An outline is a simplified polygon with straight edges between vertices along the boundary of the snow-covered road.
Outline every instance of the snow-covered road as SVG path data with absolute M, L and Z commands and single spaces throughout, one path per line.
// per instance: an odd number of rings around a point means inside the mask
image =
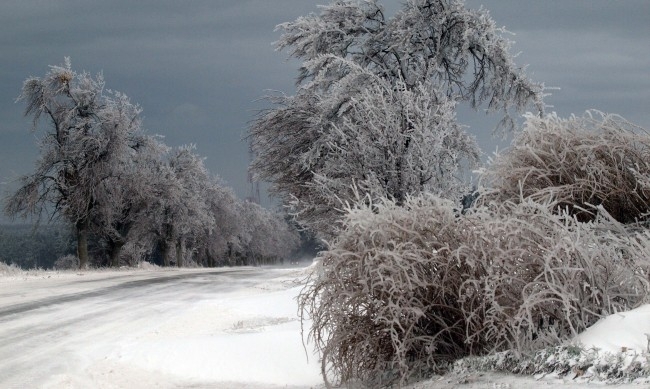
M 301 271 L 294 269 L 245 268 L 241 269 L 210 269 L 68 273 L 28 278 L 0 278 L 0 388 L 145 388 L 150 387 L 167 388 L 190 387 L 230 388 L 315 387 L 321 383 L 316 358 L 311 356 L 308 361 L 301 340 L 294 297 L 301 288 L 295 282 Z

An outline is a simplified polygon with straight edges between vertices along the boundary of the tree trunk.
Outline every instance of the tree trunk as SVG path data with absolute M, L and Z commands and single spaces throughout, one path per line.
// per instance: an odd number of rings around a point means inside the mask
M 170 245 L 168 241 L 162 239 L 161 244 L 161 253 L 163 261 L 163 266 L 168 267 L 170 266 Z
M 75 224 L 77 235 L 77 255 L 79 259 L 79 269 L 86 269 L 88 266 L 88 235 L 89 221 L 86 217 L 76 222 L 76 226 Z
M 176 243 L 176 259 L 177 267 L 183 267 L 183 243 L 182 239 L 178 239 Z
M 396 164 L 397 182 L 396 193 L 393 194 L 397 206 L 403 206 L 406 199 L 406 195 L 408 190 L 406 181 L 407 179 L 405 170 L 408 168 L 407 160 L 411 139 L 409 135 L 405 135 L 406 137 L 403 145 L 403 149 L 399 154 L 397 158 Z M 408 125 L 408 129 L 411 130 L 411 125 Z
M 109 241 L 109 249 L 110 265 L 113 267 L 119 267 L 119 262 L 121 251 L 125 243 L 113 241 Z
M 214 256 L 211 254 L 210 250 L 206 248 L 205 250 L 207 261 L 208 267 L 212 268 L 215 267 L 216 267 L 215 260 Z
M 174 230 L 174 226 L 170 223 L 164 223 L 162 227 L 163 228 L 162 241 L 161 239 L 162 249 L 163 263 L 165 267 L 170 266 L 171 262 L 171 251 L 172 245 L 175 240 L 174 235 L 175 235 Z M 167 214 L 168 210 L 164 213 Z

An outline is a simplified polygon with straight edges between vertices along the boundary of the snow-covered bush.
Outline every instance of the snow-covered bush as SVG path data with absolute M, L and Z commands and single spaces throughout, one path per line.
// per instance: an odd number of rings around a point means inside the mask
M 414 368 L 414 362 L 433 367 L 439 361 L 458 357 L 467 354 L 462 314 L 459 309 L 457 290 L 470 273 L 463 264 L 456 264 L 451 255 L 456 246 L 465 239 L 464 235 L 468 232 L 456 227 L 458 220 L 452 209 L 452 202 L 436 198 L 417 199 L 411 198 L 401 208 L 389 201 L 374 206 L 364 206 L 350 211 L 344 222 L 344 229 L 328 251 L 321 253 L 314 278 L 301 293 L 299 300 L 303 313 L 313 320 L 310 336 L 322 353 L 323 376 L 349 383 L 356 379 L 372 387 L 392 382 L 397 377 L 407 377 Z
M 14 264 L 8 264 L 3 261 L 0 261 L 0 276 L 12 276 L 21 274 L 23 272 L 22 269 Z
M 54 270 L 64 270 L 79 269 L 79 258 L 74 255 L 66 255 L 57 259 L 54 264 Z
M 562 340 L 576 335 L 605 315 L 633 308 L 647 301 L 650 285 L 650 234 L 644 230 L 627 229 L 600 208 L 597 219 L 588 223 L 579 222 L 576 217 L 565 213 L 555 214 L 548 205 L 526 200 L 519 203 L 506 202 L 498 206 L 480 208 L 464 217 L 464 222 L 472 226 L 471 233 L 454 254 L 459 262 L 467 264 L 472 270 L 473 279 L 465 280 L 458 292 L 461 309 L 465 317 L 466 342 L 471 345 L 473 354 L 510 349 L 521 351 L 533 350 L 558 344 Z
M 122 249 L 120 255 L 120 262 L 130 267 L 139 267 L 140 263 L 146 260 L 150 252 L 151 242 L 143 237 L 138 240 L 131 240 L 126 243 Z
M 437 369 L 460 357 L 510 349 L 527 350 L 547 347 L 576 334 L 606 314 L 631 308 L 645 301 L 648 291 L 650 236 L 646 231 L 630 232 L 603 211 L 594 223 L 580 223 L 573 215 L 554 213 L 548 204 L 539 204 L 529 200 L 477 208 L 463 215 L 453 210 L 453 203 L 431 196 L 411 198 L 401 207 L 388 200 L 376 205 L 361 205 L 348 213 L 342 233 L 320 257 L 320 267 L 299 297 L 303 318 L 309 317 L 313 322 L 309 335 L 322 354 L 323 374 L 330 379 L 348 383 L 358 381 L 373 387 L 387 385 Z
M 137 264 L 137 268 L 139 269 L 148 270 L 155 270 L 160 269 L 160 267 L 150 262 L 146 261 L 143 260 Z
M 600 205 L 619 222 L 628 223 L 646 219 L 650 212 L 650 135 L 642 129 L 617 116 L 590 111 L 583 117 L 560 118 L 555 115 L 548 115 L 542 118 L 531 114 L 527 115 L 524 129 L 517 135 L 509 149 L 496 157 L 482 175 L 483 185 L 488 188 L 478 201 L 485 203 L 491 200 L 504 201 L 518 201 L 522 198 L 530 198 L 540 203 L 548 203 L 556 210 L 568 209 L 570 213 L 578 216 L 579 220 L 593 220 L 596 213 L 594 207 Z

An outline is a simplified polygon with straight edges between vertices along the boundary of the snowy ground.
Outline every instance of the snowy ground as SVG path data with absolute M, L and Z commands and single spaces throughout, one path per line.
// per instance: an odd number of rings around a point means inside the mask
M 300 270 L 292 269 L 239 269 L 68 273 L 30 277 L 0 277 L 0 387 L 5 388 L 272 388 L 316 388 L 321 382 L 316 358 L 310 356 L 309 363 L 302 345 L 294 298 L 301 288 L 293 281 L 300 276 Z
M 37 273 L 30 275 L 0 276 L 0 388 L 231 388 L 235 389 L 288 388 L 320 388 L 322 383 L 316 356 L 308 355 L 302 345 L 295 299 L 305 272 L 301 269 L 245 268 L 237 269 L 134 270 L 106 272 Z M 615 315 L 600 322 L 578 340 L 616 352 L 622 346 L 644 350 L 647 340 L 644 334 L 650 332 L 650 306 L 632 312 Z M 468 388 L 587 388 L 602 384 L 586 383 L 555 377 L 524 377 L 491 373 L 477 373 L 468 375 L 442 377 L 414 385 L 410 389 Z M 644 385 L 626 384 L 615 387 L 640 388 Z

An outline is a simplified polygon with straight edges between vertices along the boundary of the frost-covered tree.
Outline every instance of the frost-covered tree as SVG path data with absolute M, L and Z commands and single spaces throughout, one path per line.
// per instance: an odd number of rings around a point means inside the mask
M 214 223 L 205 200 L 206 186 L 210 179 L 202 158 L 193 152 L 194 146 L 182 146 L 172 151 L 166 160 L 156 166 L 157 172 L 157 181 L 153 188 L 154 198 L 149 208 L 148 215 L 149 232 L 155 236 L 155 240 L 160 249 L 164 265 L 169 267 L 173 256 L 177 266 L 181 267 L 187 250 L 197 235 Z
M 195 236 L 195 253 L 197 262 L 209 267 L 226 264 L 229 249 L 234 243 L 238 241 L 237 237 L 242 229 L 241 212 L 241 204 L 232 190 L 221 183 L 218 179 L 214 178 L 207 184 L 205 195 L 209 214 L 214 222 L 213 224 L 205 225 L 203 231 Z
M 339 0 L 322 7 L 320 15 L 310 15 L 278 26 L 284 33 L 276 44 L 279 49 L 289 49 L 291 56 L 305 60 L 300 70 L 299 82 L 319 77 L 325 66 L 309 66 L 310 61 L 329 54 L 348 59 L 390 81 L 402 80 L 412 88 L 429 79 L 450 97 L 466 100 L 475 108 L 486 102 L 490 111 L 500 110 L 507 114 L 511 108 L 522 109 L 533 102 L 539 110 L 543 110 L 542 86 L 531 82 L 515 64 L 509 52 L 510 42 L 503 37 L 504 30 L 497 27 L 485 9 L 473 10 L 465 8 L 463 0 L 409 0 L 404 2 L 402 10 L 390 19 L 386 17 L 382 6 L 375 0 Z M 336 73 L 328 72 L 327 77 L 333 81 L 341 77 Z
M 168 162 L 182 188 L 181 202 L 173 209 L 173 217 L 176 258 L 177 267 L 182 267 L 184 262 L 184 255 L 196 238 L 205 229 L 215 224 L 206 201 L 207 186 L 210 181 L 210 176 L 204 164 L 204 159 L 193 152 L 194 146 L 180 147 Z
M 366 195 L 372 198 L 391 197 L 399 204 L 403 203 L 407 195 L 425 191 L 438 193 L 458 199 L 466 186 L 460 174 L 460 166 L 474 166 L 479 160 L 478 146 L 455 120 L 454 103 L 426 82 L 411 90 L 401 79 L 393 85 L 351 61 L 339 58 L 321 57 L 321 61 L 328 61 L 330 66 L 345 68 L 346 77 L 332 85 L 327 93 L 316 94 L 312 91 L 299 91 L 294 104 L 305 103 L 315 108 L 319 115 L 309 118 L 310 124 L 318 133 L 309 135 L 309 129 L 295 137 L 308 137 L 311 143 L 299 162 L 289 156 L 277 153 L 266 157 L 265 166 L 271 164 L 282 165 L 283 176 L 304 174 L 305 164 L 309 165 L 310 178 L 296 187 L 291 203 L 300 221 L 326 236 L 333 235 L 343 201 L 352 201 L 359 195 Z M 278 138 L 266 138 L 266 134 L 260 134 L 256 139 L 267 145 L 274 145 Z M 268 114 L 283 116 L 292 111 L 276 110 Z
M 121 160 L 115 174 L 100 183 L 100 187 L 96 192 L 98 199 L 98 204 L 91 213 L 93 234 L 107 256 L 109 265 L 115 267 L 119 266 L 121 253 L 124 246 L 131 241 L 137 240 L 143 243 L 148 239 L 142 232 L 146 230 L 144 223 L 148 222 L 147 214 L 150 210 L 151 205 L 157 201 L 156 194 L 156 185 L 159 180 L 157 165 L 162 163 L 162 158 L 170 149 L 154 137 L 142 135 L 134 139 L 134 143 L 130 153 Z
M 454 120 L 455 102 L 467 102 L 475 108 L 485 105 L 490 112 L 501 111 L 503 115 L 501 126 L 506 129 L 514 127 L 510 112 L 534 104 L 541 113 L 543 106 L 543 86 L 530 81 L 514 63 L 508 51 L 510 44 L 485 10 L 467 10 L 459 0 L 409 0 L 393 18 L 386 17 L 382 7 L 375 0 L 365 1 L 336 1 L 322 8 L 320 14 L 307 16 L 278 26 L 284 32 L 277 44 L 278 49 L 288 49 L 291 55 L 302 60 L 296 95 L 271 98 L 276 106 L 260 115 L 250 128 L 250 139 L 257 156 L 252 168 L 260 178 L 272 182 L 271 191 L 293 205 L 300 222 L 318 230 L 324 237 L 331 236 L 331 229 L 322 232 L 322 226 L 333 226 L 340 217 L 333 205 L 353 200 L 350 187 L 355 186 L 363 196 L 386 196 L 402 202 L 406 195 L 431 190 L 454 196 L 458 173 L 465 161 L 475 162 L 478 148 Z
M 267 210 L 256 204 L 245 200 L 241 205 L 240 224 L 241 222 L 240 240 L 239 244 L 246 264 L 262 264 L 268 262 L 282 261 L 290 256 L 299 246 L 299 236 L 297 231 L 288 224 L 281 214 Z
M 141 128 L 140 115 L 141 109 L 132 103 L 124 94 L 104 89 L 104 81 L 101 74 L 94 77 L 87 73 L 78 73 L 72 70 L 68 57 L 62 66 L 52 66 L 44 78 L 31 77 L 25 81 L 19 99 L 27 105 L 25 115 L 33 118 L 33 131 L 39 130 L 41 155 L 32 174 L 22 177 L 20 188 L 8 198 L 5 207 L 6 214 L 24 217 L 34 215 L 39 219 L 48 213 L 50 218 L 61 217 L 75 226 L 77 237 L 77 248 L 81 268 L 86 267 L 88 260 L 88 235 L 91 227 L 92 213 L 100 204 L 98 193 L 104 182 L 118 175 L 123 161 L 138 147 Z M 39 125 L 43 117 L 47 123 L 44 127 Z

